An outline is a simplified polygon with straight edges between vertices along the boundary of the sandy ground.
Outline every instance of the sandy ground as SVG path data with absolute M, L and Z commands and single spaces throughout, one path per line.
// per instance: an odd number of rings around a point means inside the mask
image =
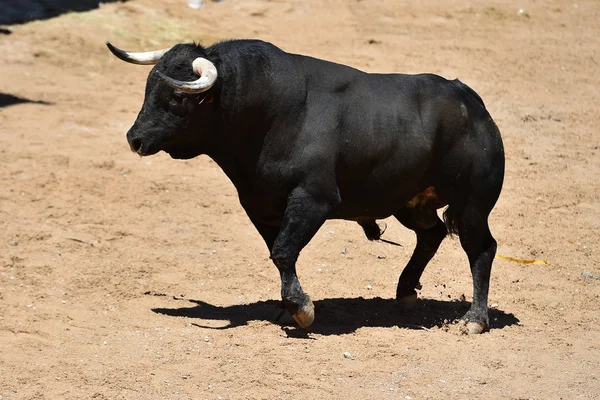
M 0 35 L 0 87 L 4 100 L 8 94 L 33 101 L 0 108 L 0 399 L 587 399 L 600 398 L 600 282 L 581 274 L 600 275 L 599 253 L 600 93 L 600 4 L 597 0 L 567 1 L 458 1 L 403 2 L 391 0 L 225 1 L 190 10 L 184 0 L 136 0 L 102 6 L 99 10 L 13 27 L 12 35 Z M 477 336 L 461 336 L 452 321 L 468 309 L 472 290 L 468 264 L 457 240 L 447 239 L 423 276 L 422 302 L 414 311 L 401 313 L 393 304 L 396 281 L 415 244 L 414 235 L 390 218 L 384 238 L 402 243 L 403 247 L 366 241 L 358 224 L 341 221 L 328 222 L 302 254 L 298 268 L 302 284 L 315 301 L 318 319 L 308 333 L 275 319 L 279 311 L 279 277 L 264 244 L 239 205 L 233 186 L 208 157 L 178 162 L 163 154 L 141 159 L 130 152 L 124 136 L 140 108 L 148 68 L 125 64 L 111 56 L 104 46 L 105 39 L 129 50 L 149 50 L 192 39 L 206 44 L 236 36 L 268 39 L 286 50 L 349 64 L 367 71 L 432 72 L 464 81 L 480 93 L 503 133 L 508 161 L 504 191 L 490 221 L 502 256 L 548 261 L 545 265 L 495 260 L 490 297 L 492 330 Z

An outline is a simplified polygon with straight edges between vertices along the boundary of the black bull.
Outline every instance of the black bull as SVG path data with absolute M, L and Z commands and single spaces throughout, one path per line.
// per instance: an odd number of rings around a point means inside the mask
M 393 216 L 417 235 L 416 249 L 399 278 L 396 296 L 402 306 L 414 302 L 421 275 L 447 233 L 456 233 L 468 257 L 473 279 L 473 303 L 462 319 L 469 333 L 479 333 L 489 326 L 487 302 L 491 267 L 497 246 L 488 226 L 488 216 L 500 195 L 504 172 L 504 152 L 500 133 L 479 96 L 459 80 L 450 81 L 436 75 L 370 74 L 345 66 L 309 57 L 287 53 L 272 45 L 261 41 L 236 40 L 219 43 L 207 48 L 193 44 L 180 44 L 143 62 L 132 61 L 127 56 L 146 53 L 127 53 L 108 44 L 112 52 L 126 61 L 156 65 L 148 77 L 143 106 L 127 137 L 132 150 L 143 156 L 165 151 L 175 158 L 191 158 L 205 153 L 220 166 L 236 187 L 241 205 L 268 246 L 271 257 L 281 275 L 281 295 L 285 306 L 300 326 L 307 327 L 314 321 L 314 306 L 298 281 L 295 265 L 299 254 L 327 219 L 357 220 L 369 239 L 378 239 L 381 234 L 375 220 Z M 197 79 L 205 67 L 191 69 L 195 59 L 209 60 L 216 78 L 200 89 L 190 90 L 174 79 L 190 82 Z M 447 206 L 442 222 L 435 210 Z

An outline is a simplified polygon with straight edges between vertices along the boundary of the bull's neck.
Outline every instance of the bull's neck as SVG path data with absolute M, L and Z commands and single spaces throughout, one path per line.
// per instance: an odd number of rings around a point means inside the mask
M 218 44 L 208 51 L 215 57 L 214 61 L 218 71 L 219 79 L 217 83 L 215 98 L 215 129 L 207 154 L 222 168 L 239 190 L 243 185 L 251 185 L 256 177 L 258 160 L 263 149 L 264 140 L 271 128 L 273 115 L 272 108 L 272 99 L 278 94 L 273 85 L 272 74 L 273 66 L 280 51 L 272 46 L 259 41 L 235 41 Z
M 235 135 L 230 131 L 223 139 L 209 147 L 206 154 L 215 161 L 239 190 L 241 185 L 250 184 L 254 178 L 257 170 L 257 166 L 262 147 L 262 140 L 239 140 L 239 135 Z M 245 132 L 239 132 L 242 136 Z M 226 140 L 230 138 L 233 140 Z
M 258 160 L 263 146 L 264 139 L 270 128 L 270 124 L 262 98 L 257 97 L 250 79 L 244 79 L 247 84 L 242 84 L 238 81 L 243 77 L 234 73 L 232 78 L 223 83 L 223 88 L 215 98 L 216 106 L 215 131 L 205 153 L 216 162 L 239 190 L 243 185 L 248 184 L 252 181 L 256 172 Z

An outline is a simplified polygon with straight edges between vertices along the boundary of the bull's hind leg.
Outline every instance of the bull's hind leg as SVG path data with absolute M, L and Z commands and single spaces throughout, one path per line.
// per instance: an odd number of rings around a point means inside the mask
M 470 309 L 461 319 L 461 324 L 467 333 L 480 333 L 489 327 L 488 306 L 488 298 L 491 267 L 496 252 L 497 244 L 489 229 L 488 222 L 489 211 L 476 200 L 472 198 L 456 217 L 456 222 L 461 244 L 468 257 L 473 280 L 473 301 Z
M 439 218 L 436 213 L 434 208 L 430 208 L 423 210 L 418 210 L 410 208 L 404 208 L 394 215 L 402 224 L 416 233 L 417 239 L 417 243 L 412 256 L 402 272 L 398 282 L 396 297 L 399 303 L 404 307 L 412 306 L 416 302 L 417 294 L 415 290 L 420 288 L 420 278 L 425 268 L 438 249 L 442 241 L 447 234 L 447 230 L 445 225 Z
M 470 168 L 471 175 L 465 175 L 460 189 L 455 192 L 463 195 L 452 199 L 444 217 L 449 228 L 458 233 L 461 244 L 468 257 L 473 281 L 473 300 L 469 311 L 462 317 L 461 322 L 467 333 L 480 333 L 489 327 L 488 304 L 488 296 L 492 263 L 496 252 L 497 244 L 490 231 L 488 223 L 489 215 L 499 197 L 502 187 L 504 172 L 504 155 L 502 143 L 498 129 L 489 118 L 485 124 L 475 124 L 475 128 L 478 132 L 471 136 L 477 140 L 470 145 L 486 151 L 472 152 Z

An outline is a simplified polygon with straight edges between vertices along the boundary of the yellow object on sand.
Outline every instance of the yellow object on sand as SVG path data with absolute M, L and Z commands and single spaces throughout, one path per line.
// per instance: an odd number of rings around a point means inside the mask
M 510 261 L 519 263 L 524 264 L 533 264 L 546 265 L 549 263 L 548 262 L 544 260 L 526 259 L 521 259 L 505 256 L 501 256 L 503 255 L 496 254 L 494 258 L 506 261 Z

